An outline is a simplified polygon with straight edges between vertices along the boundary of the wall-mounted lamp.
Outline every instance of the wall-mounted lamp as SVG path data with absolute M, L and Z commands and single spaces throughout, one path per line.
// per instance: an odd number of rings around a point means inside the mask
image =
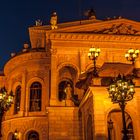
M 15 140 L 19 140 L 19 131 L 18 133 L 17 128 L 14 133 L 14 136 Z

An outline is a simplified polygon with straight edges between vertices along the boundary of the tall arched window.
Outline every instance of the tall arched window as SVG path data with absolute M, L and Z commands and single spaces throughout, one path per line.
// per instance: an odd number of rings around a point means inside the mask
M 7 140 L 15 140 L 15 137 L 13 132 L 10 132 L 8 135 L 8 136 Z
M 30 111 L 34 112 L 35 111 L 41 111 L 41 102 L 42 90 L 42 86 L 39 82 L 36 82 L 32 83 L 32 84 L 30 88 Z
M 28 140 L 39 140 L 39 134 L 35 131 L 31 131 L 30 133 L 29 131 Z
M 14 114 L 16 114 L 20 111 L 20 107 L 21 95 L 21 86 L 19 86 L 16 88 L 15 95 L 15 103 L 14 110 Z

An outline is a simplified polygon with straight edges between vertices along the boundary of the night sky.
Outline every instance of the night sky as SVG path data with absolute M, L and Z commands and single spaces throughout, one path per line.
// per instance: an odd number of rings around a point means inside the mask
M 4 65 L 10 57 L 10 53 L 13 52 L 19 52 L 23 47 L 23 43 L 28 42 L 29 44 L 28 27 L 35 25 L 35 20 L 40 19 L 42 20 L 44 25 L 49 24 L 50 16 L 52 12 L 52 11 L 56 11 L 58 16 L 58 22 L 65 22 L 69 21 L 78 20 L 84 18 L 83 13 L 87 10 L 93 8 L 96 12 L 97 18 L 100 19 L 105 19 L 106 17 L 121 16 L 130 19 L 138 21 L 140 21 L 140 0 L 3 0 L 0 4 L 0 18 L 1 16 L 0 23 L 0 33 L 1 31 L 0 38 L 0 68 L 2 69 Z

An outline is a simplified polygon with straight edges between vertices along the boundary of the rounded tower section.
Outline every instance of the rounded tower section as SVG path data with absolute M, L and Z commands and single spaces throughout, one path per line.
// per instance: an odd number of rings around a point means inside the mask
M 39 138 L 40 139 L 44 139 L 47 137 L 48 133 L 48 118 L 46 112 L 46 107 L 49 106 L 49 92 L 50 94 L 49 88 L 50 82 L 49 84 L 50 79 L 49 74 L 50 76 L 50 53 L 46 52 L 46 50 L 41 48 L 41 49 L 37 48 L 39 49 L 32 49 L 29 51 L 23 52 L 13 56 L 12 57 L 6 64 L 4 68 L 4 71 L 6 82 L 5 86 L 8 91 L 12 90 L 14 94 L 14 103 L 11 107 L 9 111 L 7 111 L 5 117 L 4 115 L 4 120 L 2 123 L 3 128 L 2 133 L 4 138 L 9 137 L 8 134 L 9 132 L 9 135 L 14 132 L 17 131 L 23 135 L 27 132 L 30 132 L 30 138 L 35 133 Z M 44 135 L 42 133 L 45 131 Z

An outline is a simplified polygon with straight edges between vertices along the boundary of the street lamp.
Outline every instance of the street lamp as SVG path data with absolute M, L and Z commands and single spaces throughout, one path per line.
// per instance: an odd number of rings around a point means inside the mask
M 133 99 L 133 96 L 135 92 L 134 86 L 135 86 L 132 80 L 133 79 L 127 79 L 123 76 L 119 75 L 118 76 L 114 81 L 113 80 L 108 89 L 109 94 L 109 98 L 110 97 L 112 102 L 114 103 L 118 103 L 121 109 L 122 114 L 123 128 L 122 132 L 123 134 L 123 140 L 128 140 L 127 133 L 126 123 L 125 118 L 125 107 L 127 103 L 125 103 Z
M 12 90 L 8 95 L 6 88 L 5 90 L 5 87 L 4 87 L 0 89 L 0 139 L 2 137 L 1 130 L 2 122 L 2 118 L 4 114 L 7 110 L 9 110 L 10 107 L 13 102 L 13 96 L 14 98 Z
M 128 61 L 132 62 L 132 64 L 133 66 L 137 57 L 138 59 L 139 53 L 140 51 L 137 49 L 135 50 L 131 48 L 126 52 L 125 56 Z M 132 77 L 137 77 L 137 75 L 135 69 L 134 70 L 133 68 Z
M 135 59 L 139 56 L 139 52 L 140 52 L 138 49 L 135 50 L 131 48 L 126 52 L 125 57 L 128 61 L 132 62 L 133 65 L 135 61 Z
M 98 75 L 96 65 L 96 61 L 100 53 L 100 48 L 97 48 L 91 47 L 89 50 L 88 56 L 91 61 L 92 59 L 94 66 L 93 75 L 94 77 L 98 77 Z

